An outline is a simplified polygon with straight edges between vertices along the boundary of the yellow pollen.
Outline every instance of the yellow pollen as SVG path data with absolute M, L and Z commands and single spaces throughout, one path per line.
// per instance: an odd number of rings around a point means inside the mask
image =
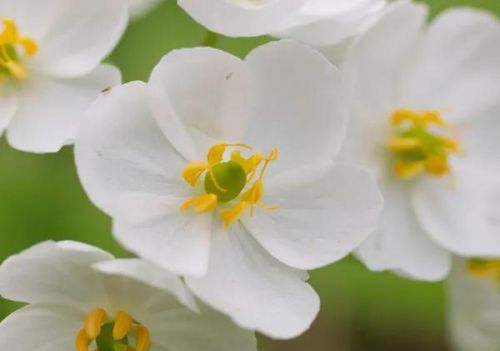
M 77 333 L 75 344 L 76 351 L 89 351 L 89 348 L 93 343 L 95 346 L 92 350 L 98 351 L 103 350 L 143 351 L 149 351 L 151 345 L 149 332 L 147 328 L 133 319 L 131 315 L 124 311 L 118 311 L 114 319 L 109 319 L 106 313 L 103 309 L 97 309 L 88 313 L 83 324 L 83 328 Z M 135 348 L 129 345 L 130 337 L 135 338 Z
M 467 264 L 469 273 L 476 277 L 481 278 L 486 278 L 494 280 L 496 282 L 500 282 L 500 260 L 490 260 L 474 259 L 470 259 Z
M 207 162 L 192 162 L 185 166 L 182 172 L 183 178 L 189 186 L 196 187 L 201 177 L 205 175 L 205 193 L 188 199 L 180 207 L 180 211 L 183 212 L 191 208 L 197 213 L 207 213 L 215 210 L 218 204 L 234 202 L 231 206 L 222 210 L 220 214 L 226 229 L 235 221 L 240 219 L 246 209 L 250 207 L 250 213 L 253 217 L 255 205 L 267 211 L 277 210 L 277 207 L 263 205 L 260 201 L 264 194 L 263 178 L 270 163 L 278 159 L 280 153 L 276 147 L 268 156 L 258 153 L 254 153 L 247 157 L 242 156 L 241 149 L 252 150 L 252 146 L 241 143 L 220 143 L 214 145 L 207 151 Z M 224 156 L 228 148 L 237 148 L 230 153 L 230 158 L 226 160 Z
M 21 80 L 25 79 L 27 75 L 27 71 L 21 59 L 21 49 L 25 56 L 30 57 L 34 56 L 38 50 L 38 45 L 36 41 L 29 37 L 19 35 L 17 25 L 15 21 L 11 19 L 2 19 L 3 27 L 4 27 L 2 32 L 0 32 L 0 75 L 5 75 L 13 78 L 17 80 Z
M 387 140 L 386 147 L 391 151 L 395 158 L 394 165 L 394 171 L 397 176 L 406 180 L 411 180 L 424 173 L 432 176 L 439 177 L 450 175 L 451 171 L 449 163 L 449 156 L 460 152 L 459 142 L 454 138 L 440 135 L 433 130 L 446 128 L 450 127 L 437 111 L 427 111 L 421 113 L 406 109 L 399 109 L 394 111 L 390 118 L 390 123 L 396 130 L 395 134 Z

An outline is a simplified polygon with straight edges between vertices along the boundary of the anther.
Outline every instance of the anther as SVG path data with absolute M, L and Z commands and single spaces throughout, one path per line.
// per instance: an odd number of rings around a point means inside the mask
M 84 325 L 84 329 L 87 335 L 91 339 L 95 339 L 100 334 L 102 325 L 106 317 L 106 312 L 102 309 L 96 309 L 87 315 Z
M 132 325 L 133 321 L 132 317 L 130 315 L 123 311 L 119 311 L 116 316 L 115 321 L 115 323 L 113 329 L 113 339 L 118 340 L 119 340 L 125 337 L 128 333 Z
M 139 325 L 138 324 L 136 334 L 137 332 L 136 341 L 136 350 L 134 351 L 149 351 L 151 344 L 150 339 L 150 335 L 148 329 L 141 325 Z

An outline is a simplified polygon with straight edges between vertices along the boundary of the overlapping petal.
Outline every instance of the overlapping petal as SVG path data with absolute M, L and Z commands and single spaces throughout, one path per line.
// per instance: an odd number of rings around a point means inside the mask
M 254 329 L 275 338 L 289 338 L 297 336 L 306 330 L 311 324 L 319 309 L 319 298 L 311 287 L 304 281 L 308 278 L 305 272 L 293 269 L 284 265 L 268 254 L 240 224 L 234 224 L 228 233 L 223 229 L 221 224 L 212 237 L 211 254 L 209 269 L 206 276 L 198 278 L 187 277 L 186 282 L 193 292 L 205 302 L 218 310 L 227 314 L 240 326 L 249 329 Z
M 7 135 L 9 144 L 17 149 L 32 152 L 57 152 L 66 144 L 73 143 L 85 111 L 102 90 L 119 84 L 121 80 L 120 72 L 114 67 L 107 65 L 101 65 L 87 75 L 79 78 L 67 79 L 54 79 L 43 76 L 35 76 L 20 89 L 17 94 L 18 104 L 16 112 L 8 126 Z
M 32 65 L 37 72 L 56 77 L 72 77 L 84 75 L 95 69 L 98 65 L 114 48 L 124 31 L 127 23 L 128 5 L 126 1 L 118 0 L 41 0 L 37 1 L 23 0 L 0 0 L 0 11 L 2 15 L 17 21 L 23 34 L 33 37 L 38 43 L 39 51 L 33 60 Z
M 277 211 L 268 212 L 257 209 L 255 217 L 246 217 L 243 222 L 245 226 L 260 243 L 267 250 L 275 257 L 290 266 L 301 269 L 313 269 L 339 260 L 355 249 L 376 227 L 382 207 L 382 198 L 377 188 L 376 181 L 366 172 L 353 166 L 329 164 L 315 167 L 304 167 L 269 181 L 266 185 L 266 202 L 279 207 Z

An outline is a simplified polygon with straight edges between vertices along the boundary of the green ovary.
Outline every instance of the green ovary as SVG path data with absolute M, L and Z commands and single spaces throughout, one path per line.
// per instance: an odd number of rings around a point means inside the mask
M 220 163 L 212 167 L 212 173 L 219 187 L 215 185 L 211 174 L 207 173 L 205 176 L 205 183 L 204 181 L 205 191 L 209 194 L 215 194 L 219 202 L 224 203 L 228 202 L 236 198 L 241 193 L 247 182 L 247 175 L 242 166 L 237 163 L 229 160 L 228 162 Z M 222 191 L 220 188 L 224 189 L 226 191 Z

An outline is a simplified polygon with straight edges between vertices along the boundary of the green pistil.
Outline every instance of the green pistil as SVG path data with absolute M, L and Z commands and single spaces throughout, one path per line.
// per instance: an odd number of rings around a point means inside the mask
M 128 351 L 128 338 L 126 335 L 123 339 L 117 340 L 113 340 L 113 331 L 114 323 L 107 323 L 102 326 L 100 335 L 96 339 L 97 346 L 99 351 Z
M 228 202 L 236 198 L 241 192 L 246 184 L 247 176 L 242 166 L 235 162 L 231 161 L 228 162 L 220 163 L 212 167 L 212 172 L 218 184 L 224 191 L 219 190 L 215 185 L 210 174 L 208 172 L 205 177 L 205 191 L 208 193 L 212 193 L 216 195 L 219 202 L 223 203 Z

